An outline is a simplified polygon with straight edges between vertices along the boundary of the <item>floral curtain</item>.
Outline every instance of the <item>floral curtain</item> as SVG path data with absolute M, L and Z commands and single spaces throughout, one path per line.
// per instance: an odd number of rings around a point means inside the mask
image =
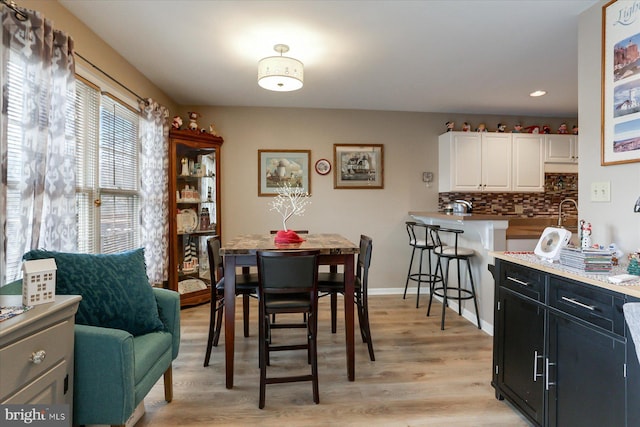
M 169 115 L 167 108 L 158 104 L 151 99 L 140 102 L 141 118 L 139 130 L 140 134 L 140 148 L 141 206 L 141 243 L 145 250 L 145 258 L 149 279 L 152 284 L 158 284 L 168 279 L 168 177 L 168 144 L 169 124 L 167 119 Z
M 13 271 L 14 277 L 6 277 L 7 264 L 16 265 L 23 253 L 31 249 L 42 248 L 61 251 L 75 251 L 77 246 L 74 157 L 75 153 L 74 118 L 75 78 L 74 43 L 70 36 L 52 28 L 52 23 L 38 12 L 22 9 L 18 13 L 2 5 L 2 52 L 0 68 L 0 77 L 2 89 L 2 108 L 0 123 L 0 284 L 17 278 L 19 272 Z M 17 208 L 9 213 L 7 208 L 9 198 Z

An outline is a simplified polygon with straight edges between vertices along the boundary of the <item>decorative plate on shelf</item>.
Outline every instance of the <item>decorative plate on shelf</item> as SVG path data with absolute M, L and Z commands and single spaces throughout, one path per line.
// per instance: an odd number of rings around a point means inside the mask
M 177 222 L 177 227 L 179 232 L 190 233 L 197 229 L 199 220 L 198 215 L 193 209 L 185 209 L 180 211 L 178 215 Z
M 326 159 L 319 159 L 315 164 L 315 169 L 317 173 L 321 175 L 325 175 L 329 173 L 331 170 L 331 166 L 330 162 Z

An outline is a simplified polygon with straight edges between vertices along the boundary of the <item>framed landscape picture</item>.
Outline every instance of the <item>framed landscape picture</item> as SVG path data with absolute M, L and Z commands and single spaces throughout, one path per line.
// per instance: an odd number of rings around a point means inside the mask
M 603 6 L 602 11 L 602 112 L 601 163 L 604 166 L 640 161 L 640 9 L 636 2 L 622 1 L 611 1 Z
M 356 144 L 334 144 L 334 188 L 339 189 L 382 189 L 384 184 L 383 175 L 384 168 L 383 145 L 379 144 L 360 145 Z
M 274 196 L 278 194 L 276 189 L 288 183 L 291 187 L 300 187 L 311 195 L 309 172 L 310 154 L 310 150 L 258 150 L 258 196 Z

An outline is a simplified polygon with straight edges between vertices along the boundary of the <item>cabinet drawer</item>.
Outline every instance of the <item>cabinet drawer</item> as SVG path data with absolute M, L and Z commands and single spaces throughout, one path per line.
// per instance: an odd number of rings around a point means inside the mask
M 539 271 L 520 266 L 509 264 L 504 264 L 501 270 L 500 285 L 517 293 L 528 297 L 537 301 L 545 302 L 545 276 Z
M 35 334 L 26 337 L 0 350 L 0 365 L 2 369 L 2 380 L 0 384 L 0 401 L 2 401 L 9 395 L 28 384 L 66 358 L 73 356 L 67 353 L 72 350 L 73 331 L 73 322 L 64 321 L 43 330 Z M 46 354 L 40 363 L 35 363 L 31 360 L 32 354 L 43 350 Z
M 552 277 L 550 283 L 549 306 L 613 333 L 624 336 L 624 317 L 622 309 L 624 297 L 585 285 L 567 281 Z

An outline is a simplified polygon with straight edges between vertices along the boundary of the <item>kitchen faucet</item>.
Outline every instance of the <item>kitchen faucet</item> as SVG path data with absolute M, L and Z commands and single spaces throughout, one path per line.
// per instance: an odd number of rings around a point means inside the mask
M 567 199 L 563 199 L 560 203 L 559 206 L 558 227 L 562 227 L 562 207 L 565 202 L 570 202 L 574 204 L 576 208 L 576 211 L 578 211 L 578 206 L 577 202 L 573 199 L 569 198 L 565 198 Z

